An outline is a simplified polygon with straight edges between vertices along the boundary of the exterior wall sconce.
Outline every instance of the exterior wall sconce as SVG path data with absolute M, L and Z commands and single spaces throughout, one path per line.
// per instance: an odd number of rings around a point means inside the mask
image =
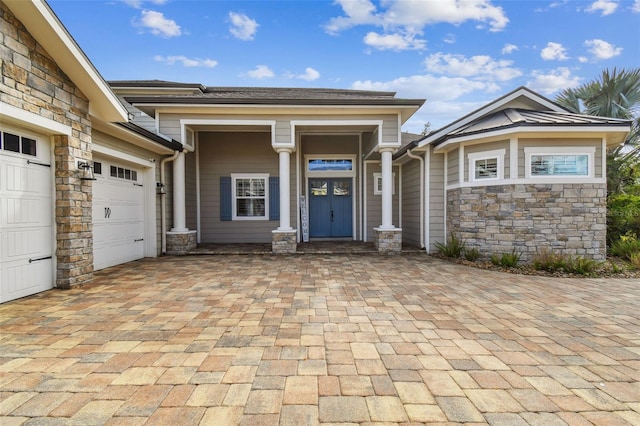
M 80 172 L 80 179 L 83 180 L 96 180 L 93 170 L 93 165 L 88 162 L 84 161 L 79 161 L 77 164 L 78 169 Z
M 162 195 L 166 194 L 165 184 L 161 182 L 156 182 L 157 194 Z

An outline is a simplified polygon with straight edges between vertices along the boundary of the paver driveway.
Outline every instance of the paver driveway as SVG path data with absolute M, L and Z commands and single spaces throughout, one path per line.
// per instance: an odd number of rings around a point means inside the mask
M 640 284 L 637 280 L 564 279 L 518 276 L 448 264 L 419 254 L 386 257 L 377 255 L 325 256 L 204 256 L 145 260 L 98 272 L 93 284 L 67 291 L 51 291 L 0 306 L 0 425 L 19 424 L 141 424 L 178 425 L 201 424 L 301 425 L 340 423 L 465 423 L 517 425 L 640 424 Z

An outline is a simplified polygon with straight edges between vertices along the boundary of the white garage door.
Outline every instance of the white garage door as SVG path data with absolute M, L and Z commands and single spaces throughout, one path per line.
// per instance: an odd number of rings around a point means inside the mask
M 144 189 L 142 185 L 142 172 L 135 167 L 123 165 L 97 156 L 94 160 L 94 172 L 96 179 L 93 189 L 93 223 L 94 269 L 97 270 L 142 258 L 144 254 Z
M 53 260 L 54 251 L 53 208 L 53 185 L 50 148 L 47 138 L 8 129 L 0 129 L 0 303 L 37 293 L 52 288 L 54 283 Z

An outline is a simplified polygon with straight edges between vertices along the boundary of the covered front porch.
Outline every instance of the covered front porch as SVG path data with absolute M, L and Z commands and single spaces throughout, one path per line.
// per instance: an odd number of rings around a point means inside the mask
M 399 204 L 391 155 L 400 145 L 398 137 L 389 142 L 383 138 L 385 120 L 339 119 L 328 120 L 286 120 L 291 143 L 278 139 L 280 120 L 243 120 L 181 119 L 183 131 L 192 141 L 173 163 L 173 226 L 167 234 L 167 254 L 188 254 L 226 245 L 234 252 L 234 244 L 249 252 L 264 251 L 276 253 L 323 252 L 324 240 L 335 243 L 328 251 L 335 251 L 342 241 L 360 243 L 368 248 L 364 252 L 398 253 L 402 251 L 402 238 L 398 214 Z M 352 247 L 338 252 L 353 252 Z

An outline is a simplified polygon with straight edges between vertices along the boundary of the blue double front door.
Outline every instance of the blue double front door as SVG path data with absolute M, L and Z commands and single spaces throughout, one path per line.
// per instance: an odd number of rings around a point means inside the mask
M 327 238 L 352 237 L 352 178 L 311 178 L 309 181 L 309 234 L 311 238 Z

